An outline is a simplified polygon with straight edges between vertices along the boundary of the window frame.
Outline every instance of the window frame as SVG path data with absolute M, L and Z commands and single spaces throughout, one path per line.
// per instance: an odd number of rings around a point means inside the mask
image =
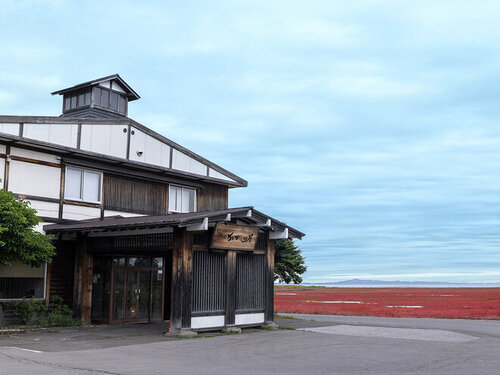
M 63 113 L 79 110 L 90 107 L 91 90 L 82 90 L 68 93 L 64 95 L 63 100 Z M 74 98 L 75 105 L 73 108 L 72 103 Z M 88 102 L 85 101 L 88 97 Z
M 66 166 L 65 173 L 64 196 L 64 200 L 79 202 L 97 204 L 102 204 L 103 199 L 102 194 L 103 196 L 103 172 L 91 169 L 77 167 L 71 166 Z M 99 199 L 98 201 L 86 200 L 84 192 L 84 186 L 85 172 L 97 174 L 99 175 L 99 182 L 98 195 Z M 80 180 L 80 194 L 81 198 L 75 198 L 66 196 L 68 179 L 67 178 L 68 173 L 68 169 L 80 171 L 81 175 Z
M 47 296 L 47 276 L 48 270 L 47 263 L 46 263 L 42 266 L 44 267 L 43 274 L 43 292 L 42 297 L 30 297 L 36 300 L 41 301 L 46 300 Z M 15 302 L 24 300 L 24 299 L 28 297 L 19 297 L 15 298 L 0 298 L 0 302 Z
M 168 212 L 177 213 L 188 213 L 197 212 L 197 190 L 198 189 L 185 186 L 169 184 L 168 197 Z M 183 211 L 182 208 L 182 192 L 185 190 L 194 192 L 194 199 L 193 206 L 194 210 L 193 211 L 189 211 L 189 207 L 187 211 Z M 171 192 L 172 188 L 179 189 L 180 189 L 181 193 L 181 210 L 175 210 L 170 207 Z

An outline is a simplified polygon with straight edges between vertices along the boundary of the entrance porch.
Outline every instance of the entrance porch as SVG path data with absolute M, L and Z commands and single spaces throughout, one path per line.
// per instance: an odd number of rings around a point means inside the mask
M 174 333 L 246 326 L 273 324 L 274 316 L 274 240 L 282 238 L 301 238 L 304 234 L 249 207 L 234 209 L 162 216 L 126 217 L 112 217 L 69 224 L 57 224 L 44 226 L 45 232 L 56 234 L 60 243 L 74 244 L 73 308 L 75 315 L 88 322 L 114 323 L 135 322 L 154 322 L 170 320 L 170 332 Z M 50 274 L 55 275 L 61 272 L 55 261 Z

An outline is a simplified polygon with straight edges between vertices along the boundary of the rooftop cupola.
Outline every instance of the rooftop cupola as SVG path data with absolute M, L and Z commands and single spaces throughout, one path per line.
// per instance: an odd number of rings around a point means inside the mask
M 127 117 L 128 113 L 128 102 L 139 99 L 141 97 L 117 74 L 112 75 L 86 82 L 67 88 L 53 92 L 52 95 L 63 95 L 63 109 L 62 116 L 67 117 Z

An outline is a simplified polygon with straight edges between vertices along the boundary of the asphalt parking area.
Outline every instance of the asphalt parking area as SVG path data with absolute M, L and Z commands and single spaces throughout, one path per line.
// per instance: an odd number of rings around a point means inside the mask
M 466 375 L 497 374 L 500 367 L 500 321 L 423 320 L 409 321 L 389 318 L 373 320 L 361 317 L 309 316 L 294 316 L 295 319 L 277 319 L 286 329 L 272 331 L 251 329 L 235 335 L 218 335 L 208 334 L 192 339 L 167 338 L 162 335 L 167 325 L 145 325 L 105 326 L 74 328 L 42 333 L 29 333 L 13 337 L 0 337 L 0 374 L 167 374 L 305 374 L 441 374 Z

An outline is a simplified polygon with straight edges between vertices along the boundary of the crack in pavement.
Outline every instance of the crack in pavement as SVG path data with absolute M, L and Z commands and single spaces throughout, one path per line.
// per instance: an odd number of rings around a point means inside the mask
M 12 355 L 10 355 L 0 350 L 0 355 L 1 355 L 10 359 L 16 361 L 20 363 L 29 363 L 46 367 L 60 369 L 70 370 L 83 371 L 96 374 L 98 373 L 102 374 L 117 375 L 121 375 L 120 373 L 112 372 L 101 370 L 85 368 L 73 367 L 60 364 L 45 362 L 24 358 L 18 358 Z

